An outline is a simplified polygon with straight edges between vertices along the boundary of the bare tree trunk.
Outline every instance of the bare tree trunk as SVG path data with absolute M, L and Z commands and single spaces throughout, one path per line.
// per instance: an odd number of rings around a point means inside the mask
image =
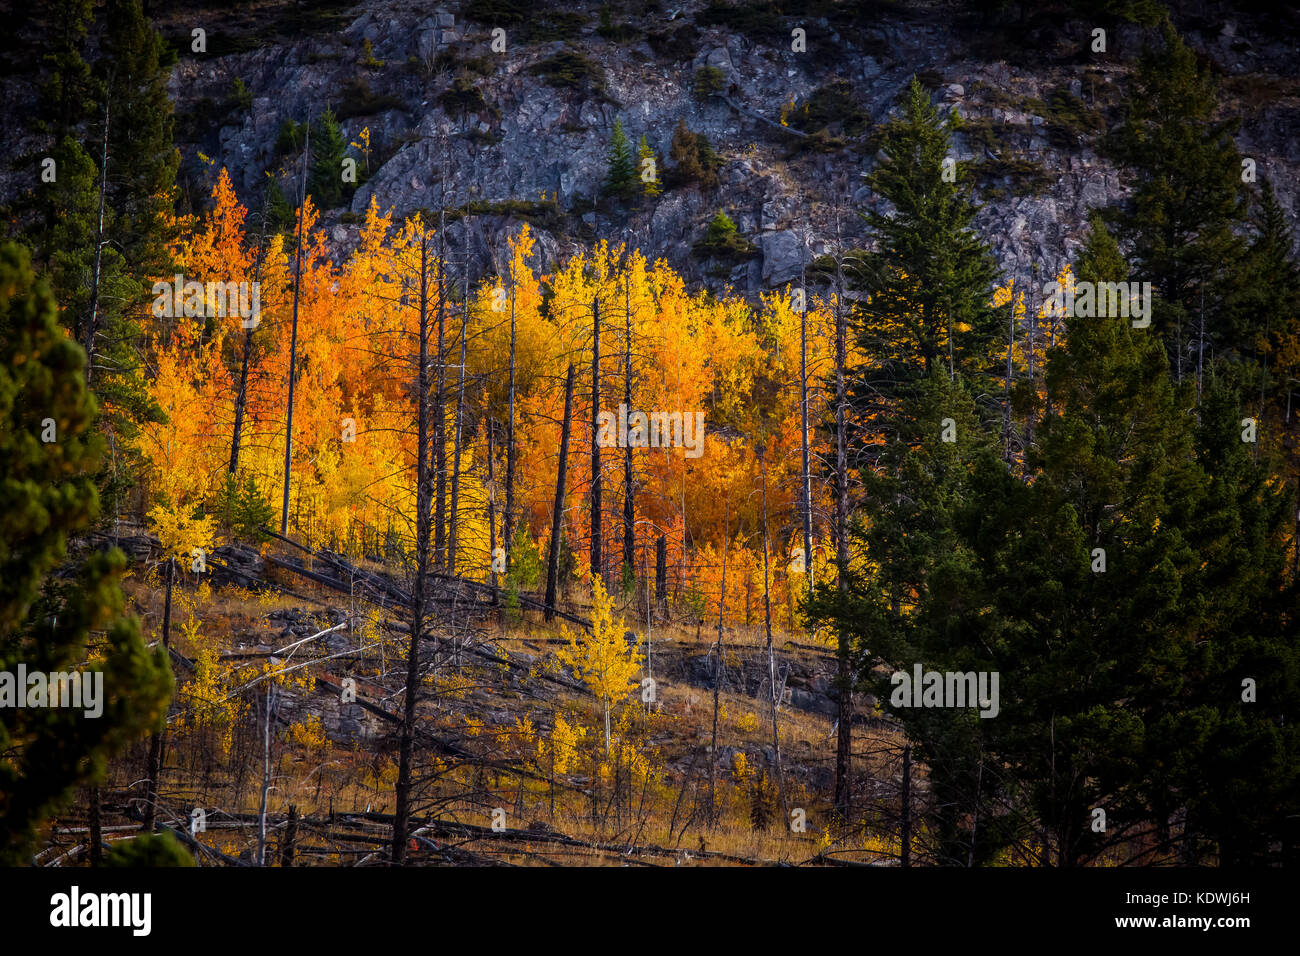
M 1015 290 L 1013 277 L 1011 288 L 1011 297 L 1009 305 L 1008 336 L 1008 345 L 1004 389 L 1004 412 L 1003 431 L 1005 460 L 1012 461 L 1011 444 L 1011 386 L 1013 374 L 1013 356 L 1015 325 Z
M 848 498 L 846 408 L 847 322 L 842 301 L 844 290 L 842 254 L 837 258 L 836 331 L 836 393 L 835 404 L 836 458 L 836 488 L 835 511 L 837 560 L 837 586 L 841 593 L 847 592 L 849 559 L 847 526 Z M 837 634 L 837 735 L 834 804 L 846 822 L 851 814 L 850 780 L 852 747 L 852 699 L 853 683 L 850 658 L 849 633 L 841 626 Z M 837 217 L 837 241 L 839 225 Z
M 246 327 L 242 347 L 241 364 L 235 398 L 235 416 L 232 433 L 231 451 L 228 469 L 229 475 L 237 475 L 241 448 L 242 429 L 246 406 L 248 377 L 251 355 L 251 343 L 252 335 L 257 323 Z M 262 219 L 262 230 L 258 243 L 258 259 L 254 274 L 254 283 L 260 282 L 260 271 L 265 259 L 266 246 L 265 237 L 266 204 L 264 200 Z
M 549 553 L 544 617 L 547 622 L 553 620 L 557 596 L 559 549 L 562 516 L 564 508 L 565 483 L 571 423 L 574 379 L 574 367 L 570 363 L 566 377 L 565 408 L 562 429 L 560 454 L 557 472 L 556 492 L 553 510 L 551 539 Z
M 280 847 L 280 862 L 282 867 L 292 867 L 294 862 L 296 847 L 297 826 L 299 817 L 296 805 L 290 804 L 285 832 Z
M 440 253 L 437 281 L 438 297 L 437 324 L 437 362 L 436 397 L 433 407 L 433 442 L 436 482 L 434 536 L 434 567 L 440 570 L 446 567 L 446 508 L 447 504 L 445 395 L 446 379 L 445 357 L 446 295 L 445 278 L 445 225 L 439 229 Z M 445 223 L 445 207 L 442 215 Z
M 900 841 L 900 866 L 905 867 L 910 867 L 911 811 L 910 777 L 911 771 L 911 745 L 905 745 L 903 752 L 902 787 Z
M 488 509 L 490 582 L 493 590 L 493 602 L 497 603 L 499 583 L 498 573 L 495 569 L 495 557 L 497 545 L 496 538 L 495 488 L 494 467 L 494 431 L 493 424 L 490 419 L 487 424 L 487 438 L 488 442 L 487 455 L 488 481 Z
M 104 113 L 104 127 L 101 158 L 100 179 L 100 189 L 95 254 L 91 290 L 90 308 L 84 344 L 86 356 L 86 366 L 85 379 L 88 385 L 91 382 L 94 362 L 94 346 L 99 324 L 99 297 L 101 281 L 102 257 L 107 175 L 107 149 L 109 136 L 110 114 L 109 104 L 106 98 Z M 92 847 L 92 852 L 97 852 L 97 847 Z
M 468 295 L 468 269 L 466 271 L 460 343 L 456 415 L 454 435 L 451 498 L 450 513 L 450 528 L 447 565 L 449 574 L 456 575 L 457 532 L 459 501 L 461 449 L 465 392 L 466 337 L 469 318 Z
M 633 450 L 630 442 L 625 442 L 624 455 L 623 548 L 623 562 L 625 566 L 634 570 L 635 554 L 635 511 L 633 465 Z M 625 379 L 624 402 L 630 416 L 631 413 L 631 393 L 633 369 L 631 348 L 632 340 L 630 301 L 630 277 L 625 271 Z
M 88 834 L 90 861 L 91 867 L 98 867 L 102 865 L 103 858 L 102 847 L 103 842 L 100 805 L 101 801 L 101 793 L 99 785 L 93 785 L 88 788 L 89 809 L 88 818 Z
M 657 612 L 662 618 L 666 615 L 667 603 L 666 535 L 661 534 L 656 543 L 656 577 L 655 586 L 656 590 L 655 601 Z
M 593 300 L 592 393 L 591 430 L 591 462 L 590 517 L 591 540 L 590 547 L 592 576 L 603 579 L 602 566 L 602 514 L 601 458 L 598 440 L 598 418 L 600 410 L 600 325 L 599 298 Z
M 163 741 L 166 731 L 165 724 L 164 729 L 150 736 L 148 799 L 141 828 L 141 832 L 152 832 L 155 825 L 161 767 Z M 169 642 L 175 567 L 175 559 L 169 556 L 168 561 L 161 641 L 165 650 L 170 648 Z
M 801 315 L 800 356 L 801 451 L 802 458 L 801 509 L 803 513 L 803 544 L 808 595 L 812 597 L 815 581 L 812 547 L 812 528 L 811 483 L 809 445 L 807 353 L 807 297 L 805 272 L 801 266 L 801 282 L 800 293 L 803 298 Z
M 1036 414 L 1037 395 L 1035 373 L 1035 357 L 1036 339 L 1038 327 L 1038 316 L 1033 306 L 1032 298 L 1027 302 L 1026 311 L 1028 322 L 1028 376 L 1033 401 L 1027 414 L 1025 438 L 1025 449 L 1032 443 Z
M 515 425 L 516 359 L 516 331 L 515 290 L 512 274 L 511 299 L 509 375 L 506 465 L 505 511 L 503 518 L 503 545 L 506 550 L 506 567 L 509 572 L 514 535 Z
M 303 225 L 309 152 L 310 126 L 310 115 L 305 123 L 303 165 L 299 202 L 299 217 L 295 255 L 295 278 L 292 311 L 292 321 L 290 350 L 283 486 L 282 511 L 280 535 L 287 535 L 287 527 L 290 492 L 294 398 L 296 367 L 296 345 L 301 278 L 301 263 L 303 240 Z
M 776 671 L 771 621 L 768 520 L 767 510 L 765 450 L 760 445 L 759 456 L 761 470 L 764 574 L 764 599 L 766 646 L 769 664 L 769 681 L 771 708 L 770 714 L 777 783 L 785 825 L 789 825 L 789 815 L 784 789 L 777 716 L 778 696 L 776 681 Z
M 421 267 L 419 305 L 419 348 L 417 382 L 416 510 L 415 531 L 416 572 L 411 601 L 411 626 L 406 665 L 405 697 L 399 742 L 399 772 L 396 787 L 391 859 L 394 865 L 403 865 L 405 858 L 410 811 L 411 769 L 419 678 L 419 645 L 424 630 L 426 586 L 429 561 L 430 488 L 428 451 L 430 412 L 428 290 L 428 253 L 426 232 L 421 238 Z
M 271 788 L 271 756 L 270 731 L 275 687 L 274 682 L 269 682 L 265 692 L 265 703 L 263 735 L 263 770 L 262 785 L 260 789 L 260 801 L 258 825 L 257 865 L 263 868 L 266 864 L 265 854 L 266 846 L 267 815 L 269 792 Z
M 729 499 L 724 499 L 724 541 L 722 571 L 719 600 L 719 614 L 717 632 L 717 658 L 715 666 L 713 694 L 713 716 L 710 752 L 709 826 L 715 825 L 717 818 L 715 798 L 716 784 L 718 720 L 720 687 L 724 664 L 723 629 L 726 589 L 726 577 L 729 535 Z

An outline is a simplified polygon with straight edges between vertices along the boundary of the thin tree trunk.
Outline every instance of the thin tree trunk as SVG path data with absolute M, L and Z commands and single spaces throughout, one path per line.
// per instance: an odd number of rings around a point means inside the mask
M 564 508 L 565 482 L 571 424 L 574 378 L 574 367 L 570 363 L 566 377 L 565 407 L 562 428 L 560 454 L 557 472 L 556 494 L 553 509 L 551 539 L 549 549 L 546 595 L 544 617 L 548 622 L 553 620 L 557 597 L 559 551 L 561 521 Z
M 801 282 L 800 293 L 803 298 L 801 315 L 800 358 L 801 468 L 801 509 L 803 513 L 803 544 L 808 595 L 811 600 L 815 582 L 812 542 L 811 480 L 809 446 L 807 347 L 807 317 L 808 309 L 805 272 L 801 266 Z
M 161 768 L 163 741 L 166 732 L 165 725 L 163 730 L 150 736 L 148 799 L 141 828 L 141 832 L 152 832 L 155 824 Z M 169 556 L 168 561 L 161 641 L 165 650 L 170 648 L 169 641 L 174 583 L 175 559 Z
M 661 534 L 656 542 L 656 565 L 655 598 L 656 613 L 662 618 L 666 615 L 667 607 L 667 576 L 666 553 L 666 535 Z
M 232 434 L 231 449 L 228 471 L 230 475 L 237 475 L 241 448 L 242 429 L 246 406 L 247 385 L 250 362 L 252 333 L 256 329 L 256 324 L 246 327 L 242 347 L 241 365 L 235 399 L 235 415 Z M 265 235 L 266 203 L 264 202 L 262 219 L 263 225 L 262 231 L 258 244 L 258 259 L 254 274 L 254 283 L 260 282 L 260 271 L 264 261 L 266 248 Z
M 437 282 L 438 298 L 437 325 L 437 362 L 436 397 L 433 407 L 433 442 L 436 483 L 434 535 L 434 568 L 441 570 L 446 567 L 446 508 L 447 504 L 445 394 L 446 383 L 445 348 L 446 305 L 445 300 L 445 203 L 443 203 L 443 223 L 439 229 L 440 253 Z
M 490 580 L 493 591 L 493 602 L 497 603 L 498 597 L 497 593 L 499 586 L 498 573 L 495 568 L 495 560 L 497 544 L 496 539 L 495 487 L 494 470 L 494 432 L 493 423 L 489 420 L 487 430 L 488 447 L 487 452 L 488 486 L 489 490 L 488 499 L 489 555 Z
M 454 434 L 449 545 L 449 550 L 447 566 L 450 574 L 455 575 L 457 550 L 461 451 L 465 388 L 466 337 L 469 318 L 468 295 L 468 269 L 466 271 L 461 334 L 460 339 L 457 401 Z
M 103 842 L 100 806 L 101 800 L 101 793 L 99 785 L 91 785 L 88 790 L 89 807 L 88 822 L 88 834 L 90 861 L 91 867 L 98 867 L 102 865 L 103 858 L 102 847 Z
M 848 494 L 846 415 L 846 350 L 847 324 L 842 301 L 844 288 L 842 258 L 837 259 L 837 277 L 839 286 L 836 297 L 836 401 L 835 414 L 836 446 L 836 489 L 835 512 L 837 559 L 837 587 L 841 593 L 847 592 L 849 559 L 847 533 Z M 837 735 L 834 804 L 847 822 L 851 811 L 850 802 L 852 687 L 848 632 L 841 626 L 837 634 Z
M 270 727 L 275 689 L 274 683 L 269 683 L 265 692 L 263 773 L 262 784 L 260 791 L 260 801 L 258 827 L 257 865 L 264 868 L 266 864 L 265 852 L 266 848 L 267 815 L 269 792 L 271 785 Z
M 764 575 L 764 599 L 766 646 L 769 664 L 769 682 L 771 706 L 771 725 L 777 782 L 785 825 L 789 825 L 789 815 L 784 789 L 777 716 L 777 697 L 776 672 L 771 620 L 768 523 L 766 485 L 766 464 L 764 451 L 760 451 L 759 456 L 761 469 Z
M 301 279 L 301 266 L 307 173 L 309 154 L 310 126 L 310 115 L 306 119 L 299 208 L 299 217 L 295 255 L 295 276 L 292 312 L 291 341 L 290 345 L 288 391 L 283 482 L 282 515 L 280 535 L 287 535 L 290 492 L 294 398 L 296 367 L 296 346 Z
M 280 850 L 280 863 L 282 867 L 293 867 L 295 857 L 297 829 L 299 816 L 296 805 L 290 803 L 287 823 Z
M 717 633 L 717 657 L 714 676 L 712 732 L 710 750 L 710 771 L 709 826 L 715 826 L 717 818 L 715 798 L 716 787 L 718 719 L 720 687 L 724 663 L 723 636 L 727 562 L 729 538 L 729 499 L 724 498 L 724 537 L 723 558 L 719 602 L 719 613 Z
M 624 456 L 623 561 L 628 568 L 634 569 L 635 553 L 635 511 L 633 465 L 633 450 L 630 442 L 625 442 Z M 631 347 L 632 339 L 630 301 L 630 276 L 625 273 L 625 334 L 626 338 L 625 355 L 625 381 L 624 400 L 629 416 L 631 413 L 632 361 Z
M 591 433 L 591 464 L 590 517 L 591 540 L 590 547 L 592 576 L 602 579 L 602 514 L 601 454 L 598 439 L 598 418 L 600 411 L 600 325 L 599 298 L 593 300 L 592 390 Z
M 426 231 L 421 238 L 421 266 L 419 308 L 419 348 L 417 382 L 416 512 L 415 529 L 416 574 L 411 599 L 411 626 L 406 665 L 405 697 L 399 742 L 399 771 L 395 794 L 395 806 L 391 858 L 394 865 L 402 865 L 405 859 L 410 810 L 411 770 L 419 676 L 419 646 L 424 628 L 426 587 L 429 559 L 430 488 L 429 473 L 429 428 L 430 412 L 428 292 L 428 242 Z
M 1008 336 L 1008 344 L 1004 388 L 1004 420 L 1003 424 L 1004 438 L 1004 457 L 1008 462 L 1012 460 L 1011 441 L 1011 388 L 1013 373 L 1013 358 L 1015 323 L 1015 286 L 1013 277 L 1011 285 L 1011 295 L 1009 305 Z
M 506 550 L 506 567 L 509 572 L 514 535 L 515 422 L 516 362 L 516 331 L 515 288 L 512 273 L 511 292 L 509 378 L 506 463 L 505 511 L 503 518 L 503 545 Z
M 110 114 L 109 104 L 106 97 L 104 113 L 104 128 L 101 159 L 100 177 L 101 181 L 98 208 L 95 255 L 92 278 L 90 308 L 84 346 L 86 357 L 86 368 L 85 377 L 87 384 L 91 383 L 94 363 L 94 346 L 99 324 L 99 298 L 101 279 L 104 222 L 106 199 L 107 167 L 107 149 L 109 136 Z M 92 848 L 92 852 L 98 852 L 97 845 Z
M 900 867 L 910 867 L 911 811 L 910 777 L 911 771 L 911 745 L 905 745 L 903 753 L 900 841 Z

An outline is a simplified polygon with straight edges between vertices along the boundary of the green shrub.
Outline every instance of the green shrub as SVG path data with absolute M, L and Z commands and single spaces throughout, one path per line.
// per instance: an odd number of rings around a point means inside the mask
M 251 109 L 253 97 L 252 93 L 245 84 L 242 78 L 236 77 L 232 85 L 232 91 L 227 103 L 233 108 L 244 111 Z
M 871 117 L 859 104 L 851 83 L 845 80 L 837 79 L 815 90 L 805 102 L 786 112 L 784 116 L 788 125 L 803 132 L 811 134 L 826 130 L 831 137 L 842 134 L 852 137 L 859 136 L 871 127 Z
M 578 89 L 584 88 L 599 99 L 607 99 L 604 70 L 602 66 L 573 49 L 564 49 L 551 56 L 532 65 L 528 71 L 533 75 L 540 76 L 548 85 Z
M 725 91 L 726 85 L 725 75 L 720 68 L 709 66 L 704 66 L 697 69 L 693 81 L 692 92 L 696 99 L 705 100 L 715 93 Z
M 438 102 L 450 116 L 458 116 L 464 118 L 471 114 L 477 115 L 487 111 L 495 118 L 500 118 L 500 110 L 486 101 L 481 91 L 469 77 L 463 75 L 456 78 L 448 88 L 439 95 Z
M 358 76 L 351 79 L 343 88 L 341 102 L 335 113 L 337 119 L 341 121 L 351 118 L 373 115 L 391 109 L 406 109 L 405 103 L 397 96 L 376 94 L 372 92 L 365 77 Z
M 572 39 L 578 35 L 586 21 L 580 14 L 551 10 L 542 5 L 526 0 L 469 0 L 462 8 L 461 14 L 466 19 L 496 27 L 510 28 L 515 39 L 522 43 L 538 43 Z
M 786 29 L 783 17 L 777 4 L 773 2 L 754 2 L 731 5 L 717 0 L 710 0 L 709 5 L 696 16 L 696 21 L 701 27 L 720 26 L 750 37 L 774 42 L 780 40 L 789 41 L 789 33 Z
M 613 25 L 611 11 L 608 4 L 602 4 L 599 13 L 599 25 L 596 32 L 603 38 L 613 43 L 626 43 L 636 38 L 636 31 L 627 24 Z
M 757 253 L 757 247 L 738 233 L 736 225 L 725 212 L 719 211 L 711 221 L 708 227 L 704 238 L 693 245 L 693 253 L 702 258 L 716 258 L 734 262 L 742 261 Z
M 104 866 L 110 868 L 138 868 L 195 867 L 195 862 L 190 853 L 168 832 L 142 834 L 132 839 L 116 841 L 104 859 Z
M 647 36 L 648 42 L 655 54 L 664 59 L 674 62 L 693 59 L 698 51 L 699 32 L 694 23 L 687 22 L 675 28 L 651 32 Z
M 491 76 L 496 72 L 496 62 L 491 56 L 468 56 L 456 49 L 449 49 L 441 52 L 436 55 L 433 62 L 433 68 L 436 73 L 448 70 L 464 75 L 474 75 L 484 78 Z

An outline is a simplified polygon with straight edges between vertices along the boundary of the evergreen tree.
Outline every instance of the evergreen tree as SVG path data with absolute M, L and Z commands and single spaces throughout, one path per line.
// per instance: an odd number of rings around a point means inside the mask
M 855 318 L 860 345 L 872 362 L 851 396 L 862 415 L 873 414 L 940 368 L 949 373 L 961 372 L 977 395 L 993 392 L 990 357 L 1002 323 L 990 300 L 997 268 L 988 248 L 970 227 L 977 209 L 970 202 L 968 185 L 944 177 L 944 162 L 950 155 L 950 128 L 915 77 L 904 95 L 902 114 L 885 124 L 882 142 L 883 157 L 871 174 L 869 187 L 892 206 L 892 214 L 872 211 L 865 215 L 879 249 L 861 260 L 854 281 L 861 298 Z
M 307 190 L 320 209 L 336 208 L 343 203 L 345 196 L 345 185 L 342 180 L 342 164 L 348 145 L 332 110 L 327 109 L 317 120 L 311 132 L 311 163 L 308 178 Z
M 1176 378 L 1195 373 L 1198 357 L 1241 346 L 1249 337 L 1249 317 L 1229 309 L 1226 300 L 1230 275 L 1239 265 L 1244 247 L 1233 228 L 1244 222 L 1247 210 L 1240 157 L 1232 138 L 1238 124 L 1234 118 L 1217 120 L 1217 89 L 1208 65 L 1201 65 L 1170 23 L 1162 25 L 1162 46 L 1144 51 L 1125 102 L 1125 121 L 1108 142 L 1112 154 L 1138 175 L 1130 209 L 1111 213 L 1120 238 L 1129 248 L 1135 279 L 1153 282 L 1155 297 L 1153 324 L 1164 336 Z
M 1287 545 L 1297 504 L 1294 491 L 1273 479 L 1276 469 L 1255 464 L 1249 445 L 1241 440 L 1241 412 L 1236 387 L 1215 377 L 1207 382 L 1196 435 L 1198 462 L 1207 479 L 1186 524 L 1201 565 L 1183 590 L 1198 621 L 1197 641 L 1187 649 L 1180 707 L 1166 718 L 1154 739 L 1162 743 L 1155 755 L 1161 784 L 1186 799 L 1181 858 L 1188 863 L 1213 858 L 1221 865 L 1280 863 L 1295 850 L 1300 830 L 1300 735 L 1289 717 L 1300 704 L 1300 599 L 1295 578 L 1287 576 Z M 1254 692 L 1246 694 L 1246 681 L 1254 682 Z
M 56 579 L 52 574 L 65 556 L 68 535 L 86 529 L 97 515 L 98 497 L 91 475 L 103 443 L 91 430 L 96 407 L 84 384 L 82 350 L 58 327 L 54 302 L 45 282 L 35 282 L 27 250 L 10 243 L 0 248 L 0 459 L 6 463 L 0 479 L 0 514 L 4 515 L 4 532 L 0 536 L 0 672 L 15 674 L 21 662 L 31 674 L 81 671 L 84 680 L 102 672 L 102 714 L 91 717 L 81 708 L 0 706 L 0 811 L 0 864 L 25 864 L 39 827 L 70 800 L 77 786 L 102 778 L 106 762 L 163 720 L 171 691 L 171 675 L 163 649 L 147 650 L 136 619 L 120 617 L 123 598 L 118 580 L 126 562 L 118 550 L 96 553 L 85 562 L 75 580 Z M 106 633 L 89 661 L 91 631 Z M 28 687 L 7 689 L 27 697 Z
M 872 517 L 855 531 L 870 564 L 852 571 L 847 592 L 824 586 L 813 603 L 814 616 L 848 630 L 856 647 L 869 649 L 861 677 L 883 700 L 891 699 L 890 675 L 920 663 L 928 670 L 998 673 L 999 714 L 985 720 L 969 709 L 891 707 L 928 766 L 934 803 L 928 814 L 937 862 L 986 862 L 1014 840 L 1040 846 L 1040 863 L 1083 864 L 1144 828 L 1158 838 L 1157 851 L 1183 860 L 1264 861 L 1289 838 L 1284 820 L 1295 811 L 1300 752 L 1281 715 L 1297 705 L 1296 585 L 1285 578 L 1285 545 L 1293 498 L 1252 464 L 1240 439 L 1240 414 L 1230 389 L 1211 383 L 1197 424 L 1191 382 L 1176 390 L 1159 337 L 1120 318 L 1070 318 L 1064 342 L 1049 354 L 1047 388 L 1052 398 L 1020 476 L 999 459 L 993 434 L 980 428 L 972 398 L 938 369 L 885 413 L 879 468 L 863 472 L 864 511 Z M 1130 272 L 1113 237 L 1097 219 L 1077 269 L 1081 281 L 1124 281 Z M 1242 681 L 1251 676 L 1261 689 L 1259 703 L 1242 703 Z M 956 429 L 951 444 L 937 440 L 945 417 Z M 1095 828 L 1097 809 L 1106 814 L 1106 829 Z
M 639 177 L 633 159 L 632 147 L 620 120 L 616 118 L 607 155 L 607 174 L 603 188 L 605 193 L 620 199 L 628 199 L 635 195 L 638 189 Z
M 153 277 L 170 275 L 175 268 L 169 248 L 179 231 L 173 215 L 177 194 L 175 179 L 180 157 L 173 143 L 173 110 L 166 86 L 175 55 L 143 14 L 139 0 L 110 0 L 106 6 L 106 33 L 103 53 L 95 68 L 104 79 L 109 113 L 109 137 L 108 204 L 116 213 L 112 242 L 121 249 L 129 274 L 141 290 L 128 302 L 132 308 L 153 300 L 150 293 Z M 102 132 L 103 110 L 94 117 L 100 125 L 93 129 L 88 152 L 98 158 L 95 146 Z
M 683 119 L 679 119 L 674 131 L 669 157 L 673 164 L 665 173 L 665 182 L 671 188 L 696 184 L 704 188 L 713 188 L 718 184 L 717 173 L 722 163 L 704 135 L 693 132 L 687 128 Z

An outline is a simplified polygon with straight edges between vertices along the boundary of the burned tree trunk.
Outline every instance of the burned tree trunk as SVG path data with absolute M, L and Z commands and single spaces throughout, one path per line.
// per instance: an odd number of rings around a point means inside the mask
M 591 486 L 590 490 L 591 572 L 594 577 L 603 579 L 601 545 L 602 541 L 601 500 L 602 496 L 598 417 L 600 412 L 600 326 L 599 299 L 594 299 L 593 305 L 592 386 L 591 436 Z
M 434 567 L 442 571 L 446 565 L 446 510 L 447 500 L 445 429 L 445 389 L 446 385 L 445 342 L 446 311 L 445 306 L 445 276 L 441 258 L 438 270 L 437 340 L 436 347 L 437 362 L 436 397 L 433 406 L 433 447 L 436 481 L 434 543 Z
M 564 507 L 565 483 L 571 423 L 574 380 L 574 367 L 570 363 L 566 377 L 565 406 L 562 429 L 555 498 L 553 509 L 551 538 L 549 552 L 544 617 L 548 622 L 553 620 L 557 597 L 559 550 L 562 516 Z
M 624 450 L 623 553 L 623 565 L 634 573 L 635 567 L 635 515 L 633 453 L 631 442 L 627 441 Z M 631 348 L 632 342 L 630 299 L 630 278 L 625 273 L 625 376 L 624 403 L 629 416 L 631 412 L 632 360 Z
M 837 267 L 835 354 L 836 392 L 835 401 L 836 463 L 835 525 L 837 569 L 837 587 L 842 594 L 847 591 L 849 558 L 847 525 L 848 495 L 846 417 L 846 350 L 847 324 L 843 306 L 843 260 L 840 256 Z M 853 681 L 848 633 L 842 626 L 837 633 L 837 736 L 834 793 L 834 806 L 846 821 L 850 813 L 850 784 L 852 741 L 852 693 Z
M 724 532 L 722 572 L 719 599 L 719 613 L 717 631 L 717 656 L 714 672 L 712 732 L 710 750 L 710 771 L 709 826 L 715 825 L 717 818 L 715 799 L 717 762 L 717 744 L 720 688 L 724 664 L 723 634 L 726 587 L 727 556 L 729 537 L 729 499 L 724 499 Z
M 514 531 L 513 519 L 514 513 L 515 435 L 516 347 L 516 330 L 515 293 L 512 275 L 511 300 L 508 405 L 506 463 L 505 509 L 503 519 L 503 546 L 506 550 L 506 569 L 509 573 Z
M 449 574 L 456 575 L 461 451 L 465 390 L 466 339 L 469 317 L 468 294 L 468 269 L 466 271 L 463 301 L 459 356 L 457 399 L 453 444 L 453 460 L 451 482 L 450 525 L 447 567 Z
M 661 534 L 656 543 L 656 560 L 655 603 L 657 612 L 662 618 L 666 613 L 667 602 L 666 551 L 666 535 Z
M 411 592 L 410 615 L 410 637 L 407 652 L 404 704 L 399 739 L 399 772 L 396 786 L 391 858 L 394 865 L 401 865 L 405 859 L 409 824 L 412 763 L 416 708 L 419 685 L 419 646 L 424 629 L 426 612 L 425 601 L 429 560 L 430 484 L 428 451 L 430 415 L 428 291 L 428 245 L 426 232 L 421 238 L 421 254 L 419 304 L 419 346 L 416 402 L 417 408 L 415 551 L 415 579 Z
M 295 270 L 290 349 L 283 485 L 282 511 L 280 532 L 282 536 L 287 535 L 287 524 L 290 495 L 293 415 L 296 372 L 296 345 L 301 279 L 301 265 L 307 172 L 309 156 L 310 117 L 305 126 L 302 176 L 299 201 L 299 215 L 295 256 Z
M 162 757 L 163 739 L 166 732 L 165 728 L 151 736 L 149 756 L 148 783 L 148 799 L 141 828 L 141 832 L 152 832 L 155 825 Z M 165 650 L 170 648 L 169 644 L 175 572 L 175 559 L 169 556 L 168 560 L 161 641 Z

